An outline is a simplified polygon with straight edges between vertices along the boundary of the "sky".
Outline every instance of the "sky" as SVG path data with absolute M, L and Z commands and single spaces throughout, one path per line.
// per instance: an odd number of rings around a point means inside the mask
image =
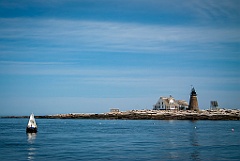
M 36 115 L 44 115 L 64 113 L 101 113 L 108 112 L 110 108 L 118 108 L 122 111 L 137 109 L 152 109 L 154 104 L 158 101 L 159 97 L 172 95 L 175 99 L 188 101 L 192 85 L 196 89 L 200 109 L 209 109 L 211 100 L 217 100 L 220 107 L 235 109 L 240 107 L 240 0 L 203 0 L 199 1 L 187 0 L 63 0 L 50 0 L 46 1 L 38 0 L 0 0 L 0 115 L 28 115 L 32 112 Z

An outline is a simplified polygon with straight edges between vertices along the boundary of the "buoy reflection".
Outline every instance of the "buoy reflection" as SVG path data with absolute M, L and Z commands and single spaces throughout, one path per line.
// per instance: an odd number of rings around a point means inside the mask
M 36 133 L 27 133 L 28 137 L 28 141 L 27 139 L 28 143 L 32 144 L 33 143 L 34 143 L 35 140 L 37 135 Z
M 28 146 L 29 146 L 27 150 L 28 152 L 27 160 L 32 161 L 35 159 L 36 150 L 37 149 L 32 146 L 34 146 L 34 142 L 36 138 L 37 134 L 35 133 L 28 133 L 27 136 L 28 136 L 27 143 L 28 141 Z

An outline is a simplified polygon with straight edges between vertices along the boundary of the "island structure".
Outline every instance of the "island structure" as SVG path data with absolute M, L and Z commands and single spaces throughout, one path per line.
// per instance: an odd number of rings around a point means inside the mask
M 192 87 L 189 100 L 189 104 L 184 100 L 177 100 L 170 95 L 170 97 L 160 97 L 156 104 L 154 105 L 152 110 L 144 109 L 146 110 L 139 110 L 121 111 L 117 108 L 110 109 L 110 112 L 104 113 L 91 114 L 83 113 L 58 114 L 55 115 L 35 116 L 35 118 L 58 119 L 106 119 L 110 120 L 113 119 L 136 120 L 144 120 L 142 119 L 149 120 L 240 120 L 240 109 L 229 110 L 231 109 L 221 109 L 217 108 L 218 104 L 217 101 L 211 101 L 210 106 L 210 110 L 199 110 L 197 95 L 196 91 L 194 87 Z M 17 117 L 13 116 L 9 116 L 8 118 L 27 118 L 28 116 Z
M 75 119 L 115 119 L 136 120 L 140 120 L 144 119 L 153 120 L 240 120 L 240 110 L 227 110 L 223 109 L 207 110 L 199 110 L 196 90 L 193 86 L 190 93 L 189 101 L 189 105 L 186 100 L 177 100 L 170 95 L 169 97 L 160 97 L 156 104 L 154 105 L 152 110 L 139 110 L 121 111 L 117 108 L 111 108 L 110 111 L 111 112 L 99 114 L 65 114 L 45 116 L 41 118 L 48 118 Z
M 168 97 L 161 96 L 158 101 L 157 101 L 155 105 L 153 105 L 153 110 L 162 110 L 160 111 L 167 110 L 172 110 L 176 111 L 183 110 L 187 110 L 188 108 L 188 103 L 184 100 L 177 100 L 173 97 L 171 95 Z
M 197 96 L 197 95 L 196 91 L 194 87 L 192 87 L 189 100 L 189 104 L 184 100 L 177 100 L 173 97 L 170 95 L 169 97 L 165 97 L 161 96 L 155 105 L 153 105 L 153 110 L 172 110 L 177 111 L 184 110 L 199 111 Z
M 198 102 L 197 98 L 197 94 L 193 86 L 192 88 L 189 101 L 189 110 L 198 111 L 199 111 Z

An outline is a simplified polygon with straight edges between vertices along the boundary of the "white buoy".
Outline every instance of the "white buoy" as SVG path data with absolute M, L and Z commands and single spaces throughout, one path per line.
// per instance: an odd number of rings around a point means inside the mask
M 234 129 L 232 127 L 232 132 L 234 132 Z

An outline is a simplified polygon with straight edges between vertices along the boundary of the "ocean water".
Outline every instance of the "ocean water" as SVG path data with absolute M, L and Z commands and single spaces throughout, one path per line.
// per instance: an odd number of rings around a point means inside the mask
M 240 160 L 240 121 L 174 121 L 152 120 L 90 120 L 68 119 L 36 119 L 39 130 L 37 134 L 26 134 L 25 130 L 28 119 L 2 119 L 0 121 L 0 161 L 11 160 L 40 160 L 55 160 L 59 161 L 78 160 L 110 160 L 149 161 L 156 161 L 163 160 L 168 161 L 191 160 L 195 161 L 230 160 Z

